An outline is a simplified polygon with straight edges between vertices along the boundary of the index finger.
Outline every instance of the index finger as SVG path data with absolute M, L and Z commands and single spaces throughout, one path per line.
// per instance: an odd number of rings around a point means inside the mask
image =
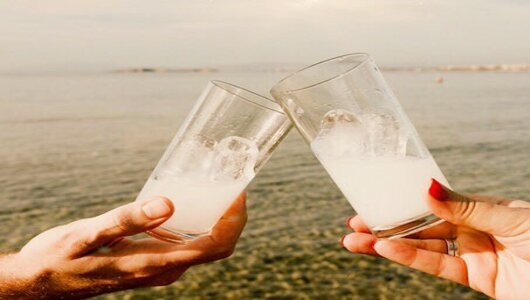
M 375 243 L 374 248 L 377 253 L 383 257 L 406 266 L 443 278 L 463 284 L 468 286 L 467 269 L 466 264 L 462 258 L 436 252 L 420 249 L 408 244 L 390 240 L 381 240 Z
M 242 232 L 247 220 L 246 205 L 246 193 L 242 192 L 214 227 L 210 235 L 197 239 L 185 245 L 193 248 L 198 247 L 210 251 L 214 248 L 217 248 L 221 246 L 232 247 L 234 246 Z
M 166 265 L 178 265 L 182 264 L 189 265 L 193 265 L 211 261 L 227 257 L 232 253 L 246 223 L 247 218 L 246 209 L 246 195 L 243 191 L 239 196 L 225 213 L 218 223 L 213 228 L 210 235 L 199 238 L 195 240 L 189 241 L 185 244 L 176 245 L 157 241 L 157 244 L 163 243 L 164 245 L 158 249 L 158 257 L 153 258 Z
M 202 237 L 195 240 L 189 241 L 185 244 L 175 244 L 153 239 L 143 239 L 129 242 L 126 247 L 119 247 L 110 253 L 104 254 L 94 254 L 91 256 L 111 256 L 125 258 L 121 260 L 127 262 L 122 268 L 132 271 L 149 269 L 158 271 L 170 269 L 179 266 L 190 266 L 215 260 L 229 256 L 232 252 L 237 241 L 243 229 L 247 219 L 245 203 L 246 197 L 245 193 L 241 193 L 217 224 L 212 230 L 211 235 Z

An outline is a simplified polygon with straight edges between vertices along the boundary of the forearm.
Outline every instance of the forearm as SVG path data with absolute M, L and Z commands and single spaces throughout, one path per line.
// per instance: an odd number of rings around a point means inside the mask
M 15 252 L 10 254 L 4 254 L 0 255 L 0 299 L 35 299 L 34 295 L 32 295 L 36 284 L 30 277 L 22 275 L 24 272 L 24 267 L 21 263 L 17 261 Z

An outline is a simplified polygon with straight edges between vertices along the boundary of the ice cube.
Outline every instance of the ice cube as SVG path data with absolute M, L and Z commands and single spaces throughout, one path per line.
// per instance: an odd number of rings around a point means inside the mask
M 365 152 L 365 131 L 361 122 L 355 114 L 349 111 L 342 109 L 335 109 L 326 113 L 321 123 L 321 127 L 317 136 L 311 145 L 316 154 L 330 155 L 336 157 L 341 157 L 353 155 L 359 155 Z
M 254 177 L 254 168 L 258 157 L 259 151 L 257 145 L 252 141 L 245 138 L 234 136 L 223 138 L 216 146 L 212 166 L 210 172 L 210 179 L 217 181 L 235 181 L 243 178 L 250 179 Z
M 362 121 L 367 133 L 368 147 L 369 153 L 374 156 L 391 156 L 404 155 L 406 147 L 406 139 L 404 142 L 400 137 L 400 125 L 397 119 L 389 112 L 373 112 L 363 114 Z
M 214 153 L 214 149 L 216 144 L 215 140 L 201 137 L 195 137 L 190 139 L 184 139 L 181 143 L 177 144 L 175 149 L 164 165 L 164 170 L 161 170 L 165 173 L 172 173 L 176 175 L 186 174 L 195 176 L 207 176 L 208 173 L 211 166 Z
M 354 123 L 359 122 L 358 118 L 356 117 L 354 113 L 348 111 L 343 109 L 336 109 L 327 112 L 324 116 L 321 122 L 321 129 L 329 129 L 334 127 L 340 124 L 350 124 Z

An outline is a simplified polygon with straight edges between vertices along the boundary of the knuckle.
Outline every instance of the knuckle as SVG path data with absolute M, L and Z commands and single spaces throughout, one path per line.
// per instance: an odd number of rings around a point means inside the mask
M 409 267 L 414 267 L 417 263 L 418 258 L 417 251 L 415 251 L 408 253 L 404 253 L 404 255 L 403 260 L 405 265 Z
M 441 277 L 446 269 L 447 268 L 446 263 L 446 262 L 443 256 L 439 256 L 433 264 L 435 267 L 433 272 L 433 276 L 434 275 L 438 277 Z
M 88 244 L 86 232 L 85 234 L 81 226 L 82 223 L 78 221 L 69 224 L 58 227 L 56 229 L 52 234 L 55 235 L 58 247 L 64 251 L 75 251 L 79 249 L 82 249 Z
M 131 272 L 135 274 L 135 277 L 140 278 L 149 278 L 159 274 L 170 267 L 170 263 L 162 258 L 155 255 L 156 256 L 146 258 L 142 258 L 138 259 L 136 263 L 131 267 Z
M 230 257 L 234 252 L 235 244 L 228 242 L 219 242 L 213 241 L 197 258 L 198 261 L 203 262 L 208 262 L 222 259 Z
M 120 212 L 116 210 L 111 213 L 111 215 L 115 228 L 122 232 L 125 232 L 129 230 L 134 224 L 131 217 L 126 214 Z
M 54 230 L 49 233 L 56 236 L 60 243 L 65 244 L 69 242 L 69 241 L 76 240 L 76 238 L 79 234 L 78 230 L 76 230 L 80 227 L 78 226 L 79 222 L 78 221 L 67 224 L 59 226 L 53 229 Z
M 86 239 L 78 239 L 76 240 L 72 240 L 67 243 L 66 248 L 67 249 L 70 251 L 77 252 L 79 252 L 90 247 L 91 243 Z
M 235 248 L 233 245 L 221 245 L 216 249 L 215 256 L 218 259 L 222 259 L 230 257 L 234 252 Z
M 118 260 L 115 264 L 113 268 L 114 270 L 121 274 L 121 278 L 125 280 L 138 281 L 142 281 L 147 280 L 153 277 L 154 273 L 152 269 L 150 269 L 144 265 L 139 266 L 127 261 L 122 258 Z
M 423 240 L 416 240 L 416 247 L 418 248 L 425 249 L 427 247 L 427 243 Z
M 66 244 L 67 248 L 71 250 L 77 251 L 89 248 L 96 243 L 100 236 L 100 232 L 91 228 L 89 229 L 83 229 L 84 232 L 75 230 L 68 233 L 68 238 Z
M 56 228 L 58 229 L 55 233 L 57 237 L 59 242 L 61 245 L 65 245 L 67 246 L 75 242 L 76 242 L 79 233 L 74 230 L 71 230 L 71 228 L 65 227 L 61 228 Z
M 465 202 L 461 202 L 457 210 L 457 217 L 459 221 L 466 221 L 471 219 L 475 212 L 476 208 L 476 202 L 474 201 L 467 201 Z
M 154 270 L 158 270 L 168 268 L 172 266 L 171 262 L 161 257 L 155 257 L 157 256 L 154 257 L 146 260 L 143 267 L 141 269 L 146 272 L 150 272 L 152 273 L 156 271 Z

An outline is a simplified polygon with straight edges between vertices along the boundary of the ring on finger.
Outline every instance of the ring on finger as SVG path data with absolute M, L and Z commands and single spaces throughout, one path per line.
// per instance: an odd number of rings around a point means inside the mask
M 447 254 L 453 256 L 458 256 L 459 254 L 458 244 L 457 244 L 456 240 L 452 239 L 445 239 L 445 240 L 447 247 Z

